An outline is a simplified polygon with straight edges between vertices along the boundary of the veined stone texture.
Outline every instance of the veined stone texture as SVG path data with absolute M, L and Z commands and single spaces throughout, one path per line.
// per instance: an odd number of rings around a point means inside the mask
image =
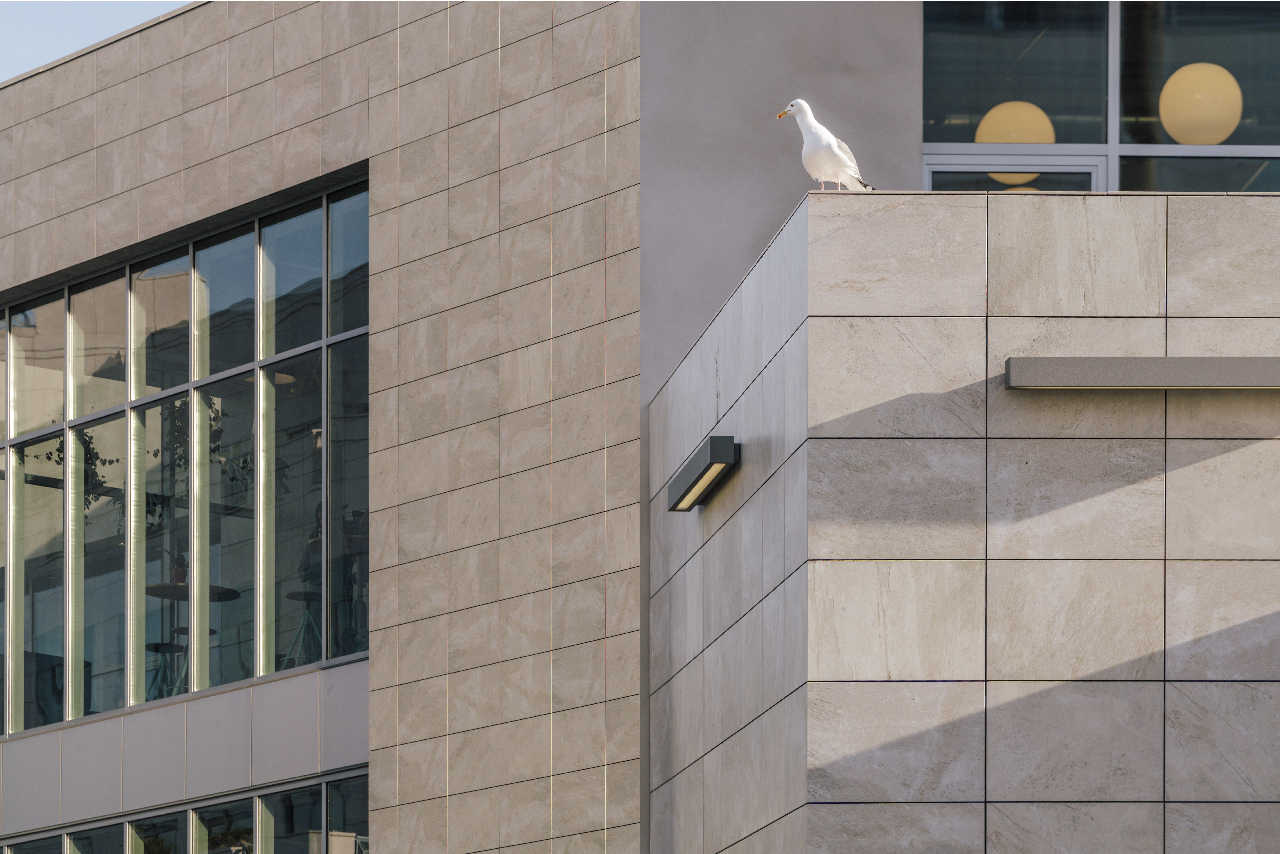
M 1280 394 L 1268 391 L 1008 390 L 1003 383 L 1008 356 L 1280 356 L 1280 325 L 1268 263 L 1278 252 L 1268 226 L 1280 213 L 1269 196 L 886 194 L 812 193 L 650 405 L 650 639 L 653 850 L 832 852 L 1245 852 L 1271 849 L 1280 823 L 1280 743 L 1276 738 L 1279 622 Z M 795 765 L 756 764 L 750 721 L 790 689 L 805 697 L 795 732 L 804 756 L 798 793 L 768 809 L 749 796 L 728 829 L 722 753 L 786 792 L 796 792 Z M 742 467 L 701 510 L 668 513 L 664 485 L 702 439 L 715 432 L 742 440 Z M 804 305 L 807 317 L 764 311 L 762 339 L 750 312 L 762 283 L 787 282 L 797 294 L 773 296 L 771 305 Z M 762 381 L 724 377 L 740 354 L 755 352 L 745 373 Z

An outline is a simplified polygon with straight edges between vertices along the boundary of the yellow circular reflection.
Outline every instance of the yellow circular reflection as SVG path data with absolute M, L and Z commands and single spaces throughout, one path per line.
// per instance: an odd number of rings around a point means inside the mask
M 975 132 L 975 143 L 1002 144 L 1016 143 L 1027 144 L 1053 144 L 1056 138 L 1051 120 L 1043 110 L 1034 104 L 1024 101 L 1009 101 L 998 104 L 985 114 Z M 988 173 L 991 178 L 1004 184 L 1024 184 L 1036 178 L 1040 173 Z
M 1004 189 L 1002 192 L 1013 193 L 1032 193 L 1039 192 L 1038 188 L 1027 186 L 1012 186 Z
M 1159 116 L 1164 129 L 1179 144 L 1213 145 L 1221 143 L 1231 135 L 1239 124 L 1242 113 L 1242 94 L 1238 82 L 1228 70 L 1216 64 L 1202 62 L 1185 65 L 1171 75 L 1162 89 L 1159 101 Z

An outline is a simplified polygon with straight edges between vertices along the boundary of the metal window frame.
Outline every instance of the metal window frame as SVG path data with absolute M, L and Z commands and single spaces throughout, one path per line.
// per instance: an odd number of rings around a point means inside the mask
M 0 851 L 12 854 L 12 846 L 60 837 L 63 851 L 70 853 L 70 835 L 87 831 L 119 825 L 124 836 L 126 854 L 130 853 L 131 827 L 135 822 L 176 814 L 185 814 L 188 852 L 195 852 L 195 811 L 252 798 L 254 806 L 254 850 L 264 850 L 261 839 L 263 799 L 272 795 L 320 786 L 321 851 L 327 852 L 329 840 L 328 805 L 330 785 L 369 776 L 367 766 L 353 766 L 310 777 L 239 790 L 187 801 L 111 815 L 65 825 L 16 834 L 0 843 Z
M 0 456 L 5 474 L 3 520 L 5 567 L 4 659 L 0 741 L 10 735 L 55 729 L 83 716 L 83 709 L 72 709 L 75 691 L 64 695 L 63 720 L 37 727 L 14 727 L 23 699 L 18 656 L 23 655 L 23 634 L 12 630 L 22 610 L 22 594 L 16 569 L 20 560 L 15 535 L 15 448 L 61 435 L 64 443 L 64 561 L 63 642 L 64 662 L 73 659 L 80 619 L 72 589 L 74 575 L 71 515 L 74 490 L 67 488 L 72 470 L 72 434 L 77 428 L 124 414 L 126 421 L 126 451 L 130 456 L 125 475 L 127 533 L 125 539 L 126 709 L 145 704 L 145 626 L 138 625 L 144 611 L 145 565 L 135 537 L 142 494 L 135 451 L 141 439 L 139 413 L 152 403 L 186 395 L 189 404 L 190 480 L 189 540 L 191 553 L 189 582 L 193 595 L 189 608 L 189 695 L 209 688 L 209 666 L 206 530 L 201 529 L 198 510 L 203 487 L 197 411 L 204 386 L 251 372 L 255 385 L 254 444 L 256 489 L 261 489 L 264 442 L 262 392 L 264 370 L 277 363 L 310 352 L 320 352 L 322 378 L 321 424 L 322 460 L 322 593 L 327 595 L 329 551 L 327 532 L 328 503 L 327 458 L 328 348 L 369 334 L 367 325 L 334 335 L 329 334 L 329 197 L 368 183 L 365 176 L 339 183 L 303 200 L 295 199 L 247 218 L 203 231 L 172 247 L 148 252 L 137 262 L 185 248 L 188 260 L 189 295 L 188 381 L 135 399 L 139 378 L 135 377 L 134 353 L 138 319 L 133 289 L 137 261 L 119 266 L 125 281 L 125 403 L 82 415 L 72 411 L 74 354 L 70 293 L 78 285 L 104 277 L 101 272 L 52 287 L 45 295 L 61 294 L 64 313 L 63 395 L 64 421 L 15 436 L 13 381 L 14 368 L 12 336 L 7 333 L 12 305 L 42 298 L 36 294 L 0 307 L 5 361 L 0 391 L 4 396 L 5 425 L 0 432 Z M 322 216 L 321 305 L 322 328 L 316 341 L 264 357 L 262 220 L 318 199 Z M 196 380 L 199 297 L 195 281 L 195 244 L 252 223 L 255 237 L 255 360 Z M 275 674 L 274 661 L 265 660 L 267 619 L 264 598 L 267 570 L 263 560 L 262 520 L 267 509 L 256 499 L 254 526 L 254 674 L 239 684 Z M 329 655 L 327 602 L 322 602 L 320 656 L 315 665 L 350 657 Z
M 939 171 L 1086 171 L 1079 168 L 1073 169 L 1063 168 L 1065 163 L 1085 162 L 1098 164 L 1094 182 L 1094 192 L 1114 192 L 1120 190 L 1120 161 L 1122 157 L 1185 158 L 1263 158 L 1280 160 L 1280 145 L 1213 145 L 1133 144 L 1120 142 L 1121 22 L 1121 0 L 1109 0 L 1107 21 L 1106 142 L 1096 144 L 1067 144 L 1025 145 L 962 143 L 922 143 L 924 190 L 932 190 L 932 173 Z

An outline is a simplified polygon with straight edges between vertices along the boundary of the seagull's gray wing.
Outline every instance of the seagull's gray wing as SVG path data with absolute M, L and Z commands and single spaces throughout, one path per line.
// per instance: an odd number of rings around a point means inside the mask
M 854 166 L 857 170 L 857 161 L 847 144 L 837 138 L 836 141 L 838 149 Z
M 841 140 L 837 138 L 836 141 L 838 149 L 849 161 L 853 165 L 854 176 L 861 186 L 868 190 L 874 190 L 874 188 L 862 179 L 860 173 L 856 160 L 848 146 Z

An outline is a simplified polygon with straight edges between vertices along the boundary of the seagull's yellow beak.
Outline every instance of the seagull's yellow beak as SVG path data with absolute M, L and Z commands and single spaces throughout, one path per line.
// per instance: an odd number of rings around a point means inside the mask
M 780 119 L 788 115 L 788 111 L 784 110 L 777 115 L 777 119 Z

